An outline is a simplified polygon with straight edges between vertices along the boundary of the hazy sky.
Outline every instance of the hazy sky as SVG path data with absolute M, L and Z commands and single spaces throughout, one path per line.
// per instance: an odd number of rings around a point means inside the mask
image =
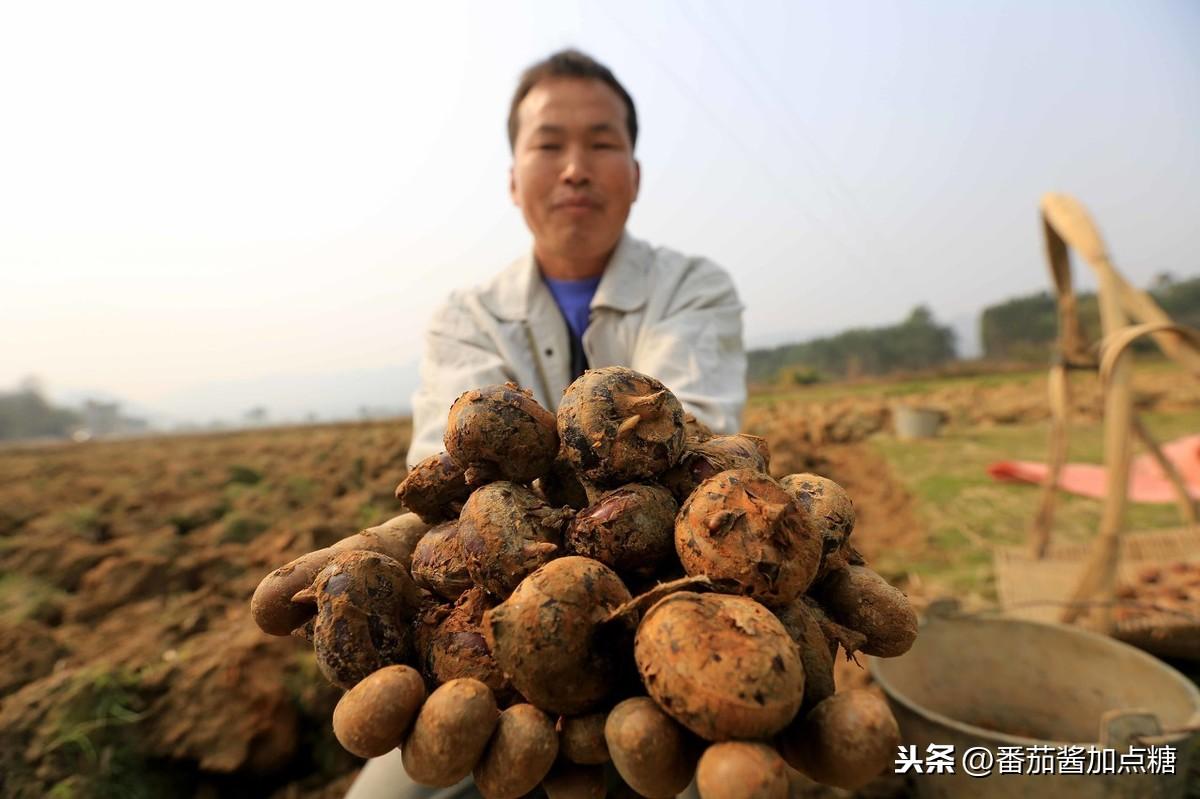
M 998 298 L 1048 287 L 1036 214 L 1037 197 L 1047 189 L 1074 192 L 1097 216 L 1120 268 L 1139 285 L 1161 272 L 1200 273 L 1200 5 L 1194 2 L 650 3 L 241 3 L 6 3 L 0 13 L 0 389 L 33 372 L 55 388 L 95 386 L 152 406 L 214 381 L 371 369 L 413 362 L 429 312 L 452 287 L 482 281 L 528 247 L 528 234 L 507 196 L 506 106 L 520 69 L 556 48 L 576 44 L 610 65 L 638 102 L 643 183 L 629 229 L 642 238 L 713 258 L 731 271 L 743 297 L 750 345 L 896 319 L 923 301 L 942 319 L 968 316 Z M 364 404 L 395 404 L 407 398 L 371 397 Z

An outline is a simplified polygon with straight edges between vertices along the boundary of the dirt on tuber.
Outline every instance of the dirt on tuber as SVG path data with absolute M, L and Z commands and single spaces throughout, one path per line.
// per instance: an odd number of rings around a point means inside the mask
M 411 572 L 413 580 L 418 586 L 452 602 L 456 600 L 474 584 L 458 539 L 458 519 L 435 526 L 422 537 L 413 550 Z
M 584 713 L 596 708 L 614 689 L 620 677 L 623 658 L 628 658 L 630 625 L 626 619 L 608 623 L 610 613 L 632 598 L 616 573 L 597 561 L 574 555 L 554 560 L 530 574 L 503 603 L 484 614 L 484 635 L 498 665 L 522 696 L 546 711 L 568 715 Z
M 455 401 L 449 412 L 444 440 L 446 451 L 463 470 L 466 483 L 473 488 L 498 479 L 527 484 L 549 472 L 559 449 L 556 417 L 535 401 L 530 392 L 510 382 L 503 385 L 493 385 L 466 392 Z
M 769 606 L 787 605 L 806 590 L 815 576 L 820 562 L 821 541 L 794 499 L 769 476 L 752 470 L 741 469 L 722 472 L 703 482 L 684 503 L 675 522 L 675 544 L 680 561 L 689 575 L 702 575 L 734 585 L 738 592 L 751 596 Z
M 471 490 L 465 479 L 464 471 L 446 451 L 427 458 L 414 466 L 395 491 L 396 498 L 409 510 L 416 514 L 426 523 L 433 524 L 457 518 L 463 504 L 469 495 Z
M 630 484 L 604 493 L 597 502 L 578 512 L 566 530 L 565 543 L 568 552 L 597 560 L 624 575 L 649 576 L 674 555 L 674 522 L 678 507 L 669 492 L 658 486 Z
M 683 410 L 677 398 L 658 380 L 623 367 L 607 367 L 589 371 L 572 383 L 564 393 L 558 412 L 557 421 L 563 455 L 581 477 L 602 486 L 615 486 L 654 478 L 676 464 L 683 451 L 685 431 Z
M 634 650 L 636 663 L 648 692 L 667 713 L 694 733 L 709 741 L 766 738 L 776 733 L 791 721 L 803 701 L 805 677 L 798 649 L 781 622 L 760 604 L 747 597 L 686 592 L 673 593 L 653 606 L 638 626 Z
M 502 481 L 489 484 L 475 491 L 464 506 L 459 522 L 457 538 L 472 580 L 497 598 L 503 599 L 531 572 L 560 555 L 563 531 L 574 513 L 568 508 L 553 508 L 545 503 L 530 489 L 512 482 Z
M 337 554 L 316 578 L 312 587 L 304 592 L 312 596 L 317 606 L 317 613 L 313 628 L 313 644 L 319 668 L 329 681 L 347 690 L 366 677 L 384 666 L 407 663 L 413 655 L 411 620 L 420 603 L 418 590 L 405 569 L 396 560 L 375 552 L 353 551 Z

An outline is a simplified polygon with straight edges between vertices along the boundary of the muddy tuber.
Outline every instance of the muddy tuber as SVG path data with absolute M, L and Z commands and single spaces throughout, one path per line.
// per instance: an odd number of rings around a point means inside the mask
M 528 483 L 548 473 L 558 452 L 559 446 L 556 417 L 532 399 L 532 394 L 512 382 L 469 391 L 460 396 L 450 408 L 444 440 L 447 452 L 463 470 L 466 483 L 473 487 L 495 480 L 507 480 L 519 483 Z
M 569 386 L 564 393 L 557 415 L 557 424 L 563 455 L 583 478 L 602 486 L 614 486 L 653 478 L 675 465 L 683 451 L 685 432 L 683 409 L 678 400 L 661 382 L 623 367 L 608 367 L 588 371 Z

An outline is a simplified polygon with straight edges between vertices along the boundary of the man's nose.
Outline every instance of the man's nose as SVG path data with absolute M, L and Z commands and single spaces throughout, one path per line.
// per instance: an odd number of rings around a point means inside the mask
M 561 177 L 564 182 L 570 185 L 581 185 L 590 182 L 590 168 L 585 151 L 579 148 L 571 148 L 566 153 L 567 157 L 563 167 Z

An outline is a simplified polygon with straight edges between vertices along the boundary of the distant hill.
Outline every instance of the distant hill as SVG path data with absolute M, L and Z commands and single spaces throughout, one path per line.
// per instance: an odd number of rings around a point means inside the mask
M 984 309 L 980 322 L 984 357 L 991 359 L 1044 363 L 1049 356 L 1057 336 L 1058 326 L 1056 297 L 1046 291 L 1010 299 Z M 1173 321 L 1200 329 L 1200 276 L 1180 281 L 1163 274 L 1149 292 Z M 1097 296 L 1090 292 L 1077 294 L 1077 309 L 1083 331 L 1088 340 L 1093 342 L 1099 339 L 1101 328 Z M 1141 346 L 1151 349 L 1155 346 L 1147 341 Z
M 995 361 L 1046 363 L 1057 336 L 1057 307 L 1054 295 L 1045 291 L 1012 298 L 983 309 L 976 324 L 963 315 L 942 325 L 924 305 L 914 309 L 906 320 L 894 325 L 870 328 L 858 328 L 801 342 L 748 350 L 749 381 L 761 383 L 785 379 L 804 382 L 925 369 L 963 357 L 980 357 Z M 1162 274 L 1148 291 L 1173 320 L 1200 330 L 1200 276 L 1181 280 Z M 1088 340 L 1097 341 L 1101 332 L 1096 294 L 1088 292 L 1077 294 L 1078 314 Z M 1138 345 L 1144 350 L 1155 348 L 1149 340 Z M 972 334 L 971 326 L 980 333 L 977 342 Z
M 894 325 L 872 328 L 855 328 L 835 335 L 772 348 L 756 349 L 748 351 L 749 378 L 751 382 L 769 382 L 777 379 L 787 370 L 800 382 L 818 379 L 853 377 L 928 368 L 956 359 L 955 334 L 952 328 L 938 323 L 928 308 L 919 305 L 904 321 Z

